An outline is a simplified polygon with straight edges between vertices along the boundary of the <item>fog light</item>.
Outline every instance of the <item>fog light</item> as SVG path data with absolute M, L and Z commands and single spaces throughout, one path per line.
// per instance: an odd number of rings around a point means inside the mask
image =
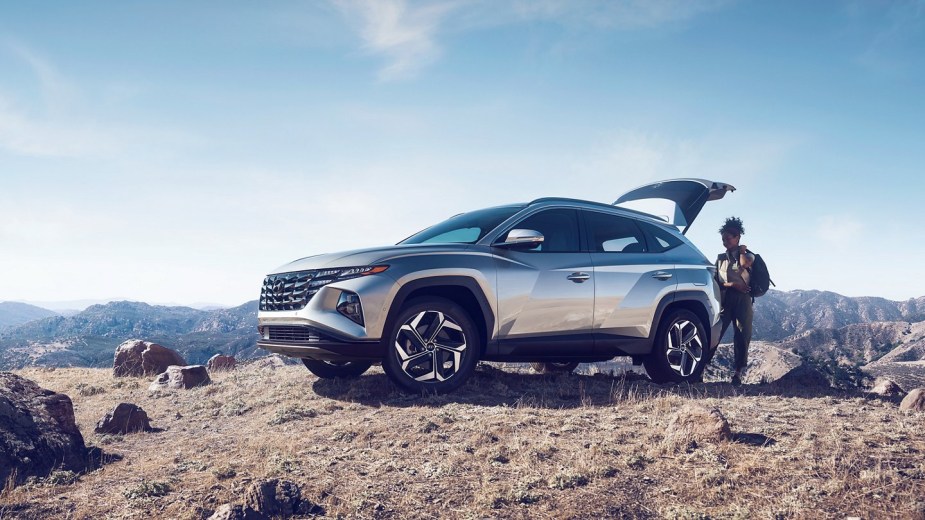
M 357 294 L 351 292 L 343 291 L 340 296 L 336 308 L 338 312 L 356 323 L 360 325 L 364 325 L 362 313 L 362 308 L 359 297 Z

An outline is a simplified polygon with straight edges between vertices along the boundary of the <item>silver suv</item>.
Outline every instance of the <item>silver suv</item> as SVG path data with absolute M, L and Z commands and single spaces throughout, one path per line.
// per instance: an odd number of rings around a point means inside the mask
M 683 234 L 707 201 L 719 199 L 735 188 L 727 184 L 697 179 L 678 179 L 642 186 L 620 197 L 613 205 L 561 198 L 549 198 L 461 213 L 391 246 L 312 256 L 279 267 L 264 279 L 259 306 L 259 348 L 301 359 L 309 370 L 321 378 L 357 377 L 378 362 L 393 382 L 410 392 L 449 392 L 468 380 L 479 360 L 540 363 L 549 370 L 572 370 L 580 362 L 598 362 L 629 355 L 657 382 L 698 380 L 720 338 L 719 293 L 712 264 Z M 674 203 L 675 219 L 666 219 L 618 206 L 644 199 L 665 199 Z

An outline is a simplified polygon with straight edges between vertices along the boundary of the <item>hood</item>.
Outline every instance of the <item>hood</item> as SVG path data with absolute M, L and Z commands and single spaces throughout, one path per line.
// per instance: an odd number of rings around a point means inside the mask
M 347 267 L 359 267 L 386 263 L 399 257 L 446 252 L 465 251 L 473 246 L 470 244 L 405 244 L 353 250 L 341 252 L 316 255 L 299 259 L 281 266 L 267 274 L 274 274 L 315 269 L 329 269 Z

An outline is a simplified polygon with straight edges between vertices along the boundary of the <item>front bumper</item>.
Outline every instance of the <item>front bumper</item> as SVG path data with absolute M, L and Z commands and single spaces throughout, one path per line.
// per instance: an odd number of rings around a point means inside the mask
M 384 349 L 379 341 L 369 342 L 344 342 L 328 340 L 309 342 L 294 342 L 262 339 L 257 342 L 258 347 L 270 352 L 290 357 L 330 361 L 381 361 L 384 354 Z

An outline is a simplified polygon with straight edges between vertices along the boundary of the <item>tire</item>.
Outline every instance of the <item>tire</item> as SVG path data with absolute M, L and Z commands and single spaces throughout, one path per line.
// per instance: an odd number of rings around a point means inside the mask
M 536 363 L 532 363 L 531 366 L 536 373 L 569 373 L 574 371 L 580 363 L 578 362 L 538 362 Z
M 371 366 L 373 362 L 351 361 L 338 362 L 308 359 L 302 358 L 303 363 L 310 372 L 323 379 L 346 378 L 357 378 L 367 371 Z
M 399 313 L 386 339 L 386 353 L 383 362 L 383 369 L 392 381 L 403 390 L 413 393 L 448 393 L 463 385 L 473 373 L 480 354 L 480 341 L 477 329 L 472 320 L 462 307 L 444 298 L 428 297 L 408 302 Z
M 659 326 L 652 352 L 644 359 L 643 364 L 650 378 L 656 383 L 677 382 L 695 382 L 699 380 L 706 364 L 708 348 L 706 332 L 700 320 L 693 312 L 683 309 L 676 309 L 666 313 Z

